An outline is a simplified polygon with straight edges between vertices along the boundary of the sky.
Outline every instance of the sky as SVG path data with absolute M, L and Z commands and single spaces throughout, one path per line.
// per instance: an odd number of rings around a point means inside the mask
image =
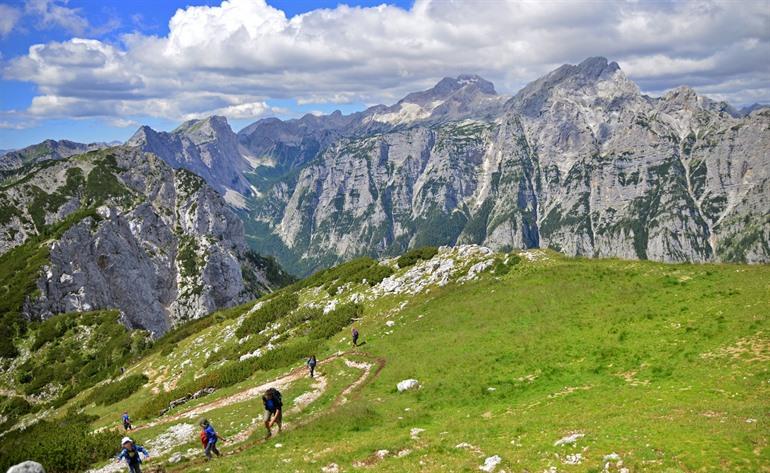
M 226 116 L 235 130 L 264 117 L 293 118 L 309 113 L 353 112 L 378 103 L 390 104 L 412 91 L 427 89 L 445 77 L 474 72 L 495 83 L 497 92 L 512 95 L 529 82 L 563 64 L 575 64 L 590 56 L 603 56 L 613 61 L 648 94 L 655 96 L 680 85 L 691 85 L 698 93 L 739 107 L 754 103 L 770 103 L 770 0 L 614 0 L 464 0 L 337 1 L 267 0 L 0 0 L 0 149 L 18 148 L 50 138 L 85 142 L 127 140 L 140 124 L 167 131 L 186 120 L 217 114 Z

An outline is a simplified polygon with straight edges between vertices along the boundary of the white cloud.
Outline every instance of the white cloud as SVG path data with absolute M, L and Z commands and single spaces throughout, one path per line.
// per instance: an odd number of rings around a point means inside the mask
M 430 86 L 442 77 L 467 72 L 479 74 L 495 82 L 499 91 L 511 93 L 562 63 L 576 63 L 589 56 L 602 55 L 616 61 L 647 91 L 658 92 L 687 82 L 698 90 L 735 102 L 748 99 L 769 102 L 770 52 L 770 12 L 765 1 L 745 1 L 739 9 L 729 0 L 663 2 L 478 2 L 417 0 L 409 11 L 389 5 L 367 8 L 342 6 L 332 9 L 319 9 L 291 18 L 261 0 L 231 0 L 214 7 L 199 6 L 178 10 L 169 22 L 168 36 L 134 34 L 123 36 L 121 45 L 80 39 L 34 46 L 27 55 L 10 60 L 3 73 L 6 78 L 34 82 L 40 90 L 28 112 L 37 116 L 103 116 L 146 115 L 177 119 L 217 112 L 233 118 L 251 118 L 274 112 L 265 101 L 272 99 L 295 98 L 300 104 L 361 101 L 365 103 L 391 102 L 406 93 Z
M 0 4 L 0 37 L 4 37 L 12 31 L 21 17 L 22 13 L 20 9 L 9 6 L 11 5 Z
M 116 117 L 112 118 L 109 118 L 107 121 L 111 126 L 119 128 L 139 127 L 137 126 L 141 125 L 136 121 L 129 119 L 127 119 Z
M 42 27 L 58 26 L 74 34 L 83 34 L 89 26 L 89 22 L 79 14 L 79 9 L 65 7 L 67 0 L 60 1 L 52 0 L 26 0 L 25 9 L 27 13 L 38 17 Z

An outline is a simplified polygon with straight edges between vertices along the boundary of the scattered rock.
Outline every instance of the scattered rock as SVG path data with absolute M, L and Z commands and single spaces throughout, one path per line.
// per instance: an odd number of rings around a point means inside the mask
M 582 461 L 582 454 L 578 453 L 574 453 L 576 454 L 568 454 L 564 460 L 563 462 L 566 464 L 573 465 L 577 465 L 581 463 Z
M 43 466 L 39 463 L 32 461 L 25 461 L 25 462 L 15 465 L 11 467 L 7 470 L 7 473 L 45 473 Z
M 191 400 L 197 399 L 204 396 L 208 395 L 214 392 L 217 389 L 213 387 L 207 387 L 193 393 L 189 394 L 181 398 L 174 400 L 169 403 L 168 407 L 162 410 L 159 415 L 162 416 L 170 410 Z
M 425 429 L 419 428 L 412 428 L 410 431 L 410 435 L 412 439 L 416 440 L 418 439 L 420 434 L 425 431 Z
M 466 442 L 462 442 L 462 443 L 456 445 L 455 448 L 460 449 L 466 449 L 471 451 L 477 455 L 479 456 L 483 456 L 483 453 L 481 449 L 471 444 Z
M 408 455 L 413 451 L 409 449 L 404 448 L 406 449 L 399 450 L 396 454 L 396 457 L 400 458 L 404 457 Z
M 385 324 L 386 326 L 391 327 L 395 326 L 395 322 L 391 320 L 389 320 L 385 322 Z
M 603 461 L 606 462 L 613 461 L 613 462 L 621 460 L 621 458 L 619 454 L 613 452 L 603 457 Z
M 281 448 L 284 446 L 280 443 L 276 443 L 275 446 L 275 448 Z
M 495 471 L 497 467 L 502 461 L 501 457 L 497 455 L 485 458 L 484 464 L 479 467 L 479 469 L 488 473 L 491 473 Z
M 340 471 L 339 465 L 335 463 L 332 463 L 320 469 L 324 473 L 339 473 Z
M 183 458 L 182 454 L 179 452 L 175 452 L 177 453 L 172 454 L 168 460 L 168 463 L 172 464 L 179 463 Z
M 418 381 L 414 379 L 409 379 L 401 381 L 397 385 L 398 392 L 402 392 L 415 389 L 419 389 L 420 385 Z
M 387 451 L 389 450 L 383 449 L 375 452 L 375 456 L 380 459 L 382 459 L 386 457 L 391 452 Z
M 584 437 L 584 433 L 574 433 L 557 440 L 554 444 L 554 446 L 558 446 L 571 445 L 575 443 L 580 438 Z

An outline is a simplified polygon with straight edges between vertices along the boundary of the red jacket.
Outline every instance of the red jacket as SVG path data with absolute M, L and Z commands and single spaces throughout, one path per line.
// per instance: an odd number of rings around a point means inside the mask
M 200 433 L 200 439 L 204 448 L 206 448 L 207 444 L 207 436 L 205 430 L 206 429 L 202 429 Z

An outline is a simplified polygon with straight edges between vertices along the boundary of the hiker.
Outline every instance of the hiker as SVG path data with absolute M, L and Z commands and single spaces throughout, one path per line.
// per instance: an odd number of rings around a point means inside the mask
M 130 418 L 127 412 L 124 412 L 122 416 L 122 421 L 124 429 L 126 432 L 133 429 L 130 419 Z
M 353 346 L 358 346 L 358 342 L 359 334 L 358 329 L 354 327 L 352 330 L 352 340 Z
M 217 433 L 211 425 L 208 420 L 204 418 L 198 422 L 202 429 L 200 434 L 200 438 L 203 445 L 206 461 L 209 461 L 212 457 L 212 452 L 218 456 L 221 455 L 216 446 L 217 441 L 220 440 L 224 441 L 226 440 Z
M 266 440 L 272 436 L 271 427 L 277 423 L 279 433 L 281 432 L 282 426 L 282 401 L 281 394 L 276 388 L 269 388 L 265 393 L 262 398 L 265 410 L 264 419 L 264 423 L 267 430 Z
M 317 360 L 315 355 L 311 355 L 311 356 L 307 361 L 307 365 L 309 369 L 309 373 L 311 378 L 314 378 L 314 371 L 317 364 Z
M 149 452 L 141 446 L 135 445 L 132 439 L 128 437 L 124 437 L 121 442 L 122 449 L 117 458 L 118 463 L 125 458 L 127 465 L 128 463 L 130 473 L 141 473 L 141 465 L 142 461 L 140 457 L 140 453 L 144 454 L 145 459 L 149 458 Z

